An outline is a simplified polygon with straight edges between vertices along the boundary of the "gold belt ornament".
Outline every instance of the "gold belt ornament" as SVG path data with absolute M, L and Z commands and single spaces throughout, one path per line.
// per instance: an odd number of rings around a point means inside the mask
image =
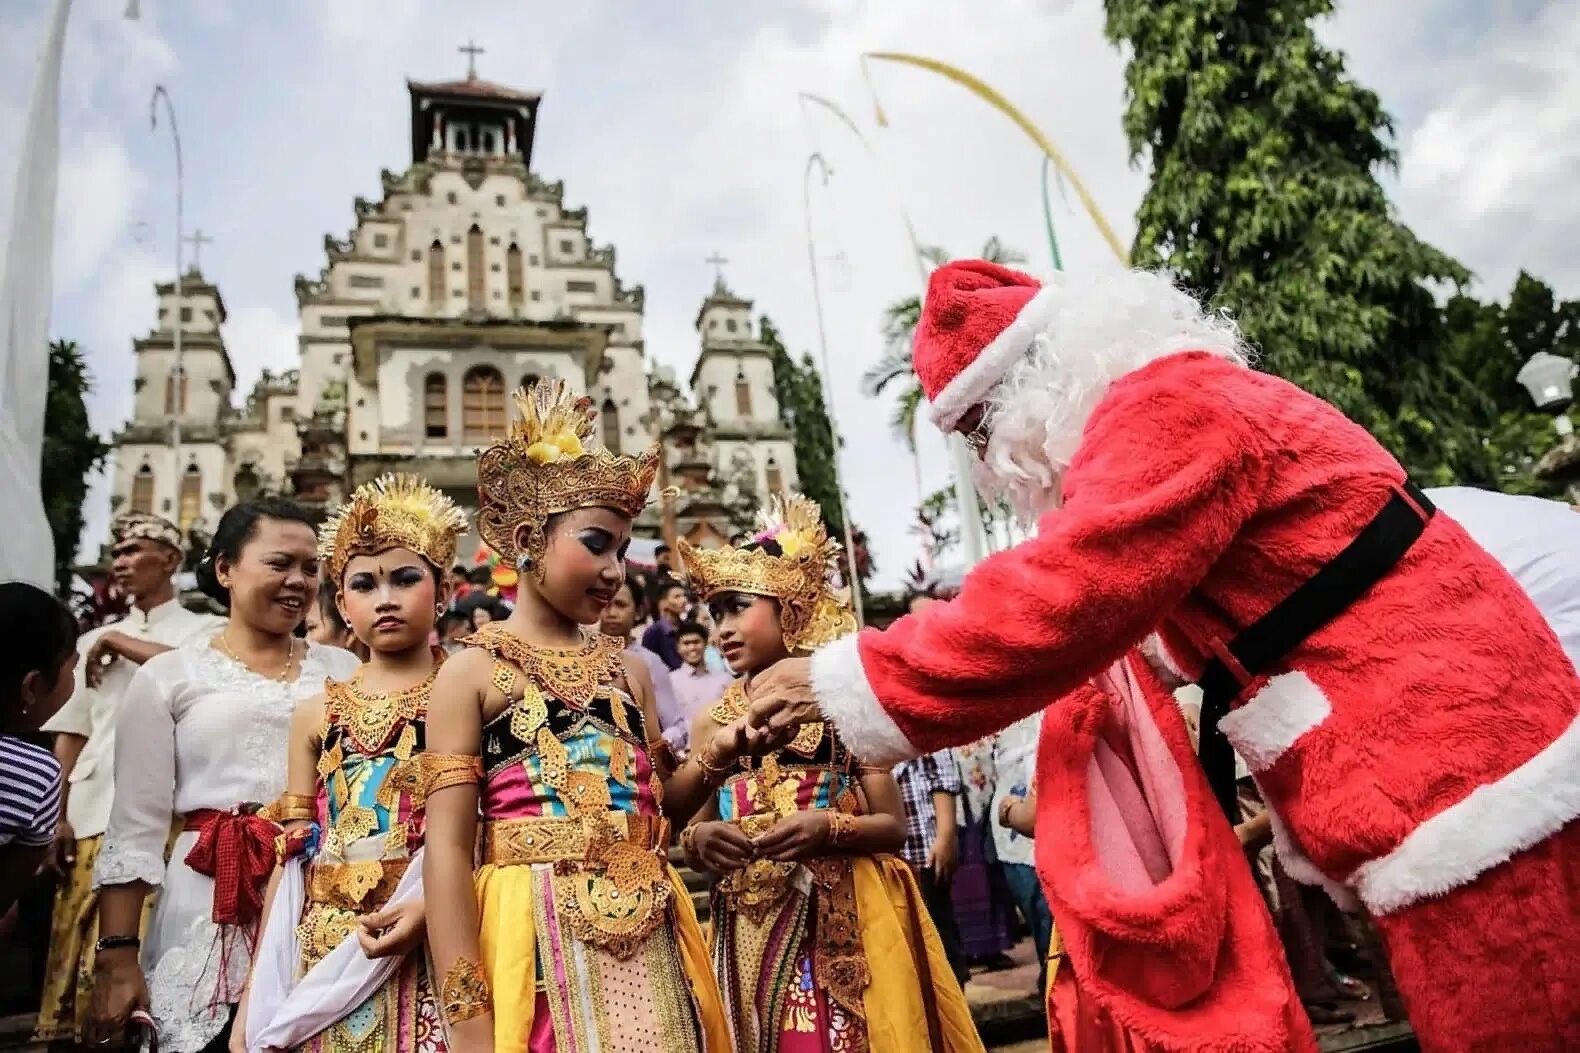
M 366 903 L 382 905 L 394 891 L 409 865 L 409 859 L 361 861 L 360 863 L 310 864 L 307 873 L 307 897 L 310 902 L 330 904 L 357 911 Z
M 664 818 L 607 810 L 578 819 L 532 818 L 491 821 L 484 826 L 483 861 L 500 866 L 554 864 L 552 879 L 559 920 L 577 939 L 600 948 L 622 960 L 631 959 L 666 918 L 672 893 L 667 864 L 669 822 Z

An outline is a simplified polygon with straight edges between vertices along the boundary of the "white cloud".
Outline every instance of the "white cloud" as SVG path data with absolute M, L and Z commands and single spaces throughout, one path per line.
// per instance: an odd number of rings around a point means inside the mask
M 222 335 L 237 375 L 237 398 L 245 397 L 263 369 L 277 372 L 297 368 L 299 364 L 298 339 L 300 332 L 299 320 L 295 315 L 287 316 L 270 307 L 252 305 L 229 310 L 227 324 L 222 327 Z
M 69 294 L 82 284 L 91 281 L 114 244 L 131 236 L 128 218 L 135 214 L 134 206 L 146 182 L 143 173 L 135 169 L 123 144 L 97 134 L 64 150 L 60 163 L 57 213 L 58 253 L 56 260 L 56 278 L 59 294 Z

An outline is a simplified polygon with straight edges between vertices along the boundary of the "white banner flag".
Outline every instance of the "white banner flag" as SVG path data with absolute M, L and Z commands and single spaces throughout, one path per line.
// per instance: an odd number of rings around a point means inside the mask
M 59 93 L 65 32 L 71 0 L 56 0 L 19 151 L 19 169 L 14 188 L 10 230 L 6 232 L 4 270 L 0 283 L 0 434 L 0 497 L 6 504 L 5 538 L 0 544 L 0 580 L 24 580 L 53 590 L 54 544 L 43 506 L 40 481 L 45 406 L 48 387 L 48 326 L 52 288 L 52 266 L 59 149 Z

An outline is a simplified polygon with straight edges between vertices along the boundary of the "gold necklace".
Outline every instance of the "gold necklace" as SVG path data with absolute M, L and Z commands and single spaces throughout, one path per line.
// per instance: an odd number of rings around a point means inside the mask
M 256 670 L 236 654 L 228 642 L 228 628 L 219 636 L 219 641 L 223 650 L 231 660 L 253 672 L 261 678 L 265 675 Z M 288 638 L 288 647 L 285 663 L 278 675 L 264 678 L 284 683 L 295 658 L 295 637 Z

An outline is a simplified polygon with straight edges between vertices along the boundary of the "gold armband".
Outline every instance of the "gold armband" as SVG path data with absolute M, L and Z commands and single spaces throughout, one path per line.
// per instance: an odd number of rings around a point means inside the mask
M 268 818 L 280 823 L 296 821 L 311 821 L 317 818 L 316 797 L 312 795 L 284 792 L 264 812 Z
M 491 1011 L 491 1000 L 489 987 L 480 965 L 464 957 L 459 957 L 444 975 L 440 991 L 441 1010 L 447 1023 L 453 1026 Z
M 691 753 L 690 759 L 694 761 L 702 772 L 706 783 L 712 787 L 721 784 L 728 777 L 728 766 L 711 764 L 706 755 L 710 752 L 707 744 Z
M 847 813 L 836 811 L 829 812 L 830 820 L 829 845 L 833 847 L 843 847 L 853 842 L 858 833 L 856 816 Z
M 422 753 L 419 757 L 421 774 L 425 796 L 430 796 L 437 791 L 451 786 L 478 783 L 483 779 L 482 759 L 476 755 L 464 754 Z
M 696 824 L 694 823 L 684 828 L 679 839 L 679 844 L 683 852 L 688 858 L 695 859 L 695 846 Z

